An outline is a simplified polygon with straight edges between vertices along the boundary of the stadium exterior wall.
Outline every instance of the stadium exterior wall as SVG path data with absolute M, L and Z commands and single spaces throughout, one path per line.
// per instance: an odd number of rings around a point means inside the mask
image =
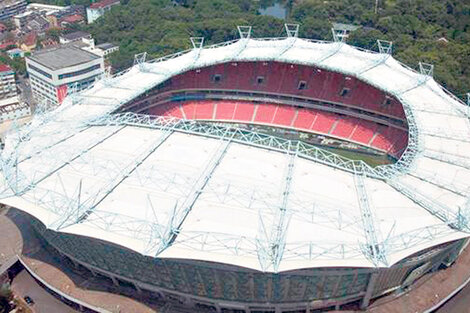
M 171 302 L 205 311 L 215 310 L 219 312 L 255 312 L 307 312 L 311 309 L 318 309 L 332 307 L 339 308 L 344 304 L 355 303 L 364 307 L 368 305 L 371 300 L 396 290 L 406 288 L 428 272 L 435 271 L 443 264 L 447 265 L 454 262 L 465 244 L 465 239 L 441 245 L 407 258 L 389 268 L 313 268 L 277 273 L 265 273 L 234 266 L 209 262 L 154 258 L 141 255 L 125 248 L 103 241 L 82 236 L 54 232 L 45 228 L 43 224 L 29 215 L 31 224 L 46 242 L 75 264 L 84 266 L 94 275 L 99 274 L 109 278 L 117 287 L 120 282 L 133 285 L 138 292 L 143 289 L 153 292 L 156 296 Z

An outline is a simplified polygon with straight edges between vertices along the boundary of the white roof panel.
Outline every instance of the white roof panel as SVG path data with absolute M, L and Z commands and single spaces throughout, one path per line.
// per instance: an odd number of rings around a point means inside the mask
M 431 246 L 469 236 L 447 225 L 461 219 L 462 209 L 466 207 L 469 195 L 470 167 L 466 162 L 470 148 L 470 127 L 465 106 L 443 90 L 432 78 L 420 74 L 402 65 L 391 56 L 359 50 L 346 44 L 317 42 L 296 38 L 281 39 L 245 39 L 187 52 L 134 66 L 129 70 L 96 83 L 94 87 L 66 99 L 61 107 L 47 114 L 34 117 L 30 125 L 8 137 L 2 156 L 6 160 L 3 174 L 10 179 L 0 179 L 1 202 L 24 210 L 55 230 L 107 240 L 144 254 L 165 258 L 196 259 L 230 264 L 265 271 L 283 271 L 307 267 L 350 266 L 364 267 L 389 266 L 414 253 Z M 120 106 L 178 73 L 204 66 L 236 61 L 273 61 L 298 63 L 340 72 L 353 76 L 393 95 L 405 105 L 409 125 L 417 127 L 410 130 L 411 146 L 397 166 L 385 166 L 389 171 L 370 170 L 355 177 L 351 166 L 324 159 L 320 163 L 288 150 L 281 152 L 268 145 L 264 147 L 238 143 L 219 134 L 212 137 L 191 128 L 173 130 L 171 124 L 156 130 L 145 117 L 137 116 L 134 126 L 117 121 L 95 125 L 97 117 L 105 119 Z M 376 264 L 364 248 L 373 244 L 390 248 L 383 250 L 387 264 Z M 277 264 L 263 264 L 266 251 L 279 250 Z M 165 245 L 168 234 L 177 234 L 169 247 Z M 436 235 L 425 236 L 426 230 Z M 21 192 L 15 194 L 15 184 Z M 435 210 L 446 213 L 439 216 Z M 17 154 L 19 163 L 13 162 Z

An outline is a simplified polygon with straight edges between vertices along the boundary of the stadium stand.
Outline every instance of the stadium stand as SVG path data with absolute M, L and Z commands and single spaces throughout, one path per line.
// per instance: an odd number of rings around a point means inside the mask
M 406 147 L 407 143 L 407 132 L 401 129 L 382 125 L 358 118 L 337 114 L 316 109 L 304 108 L 272 103 L 258 103 L 246 101 L 230 100 L 209 100 L 195 100 L 171 102 L 152 107 L 149 111 L 150 114 L 198 120 L 211 120 L 231 122 L 238 122 L 287 128 L 324 135 L 345 140 L 388 153 L 393 156 L 398 158 Z
M 401 104 L 395 99 L 388 96 L 382 91 L 354 78 L 342 74 L 300 65 L 295 65 L 276 62 L 266 62 L 262 63 L 250 62 L 238 62 L 214 65 L 209 67 L 190 71 L 173 77 L 170 82 L 163 90 L 199 89 L 214 90 L 256 91 L 274 94 L 298 95 L 314 99 L 347 105 L 369 111 L 397 117 L 404 119 L 405 116 Z

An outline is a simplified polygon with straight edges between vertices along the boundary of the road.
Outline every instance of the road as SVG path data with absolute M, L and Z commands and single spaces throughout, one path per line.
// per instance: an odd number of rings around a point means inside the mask
M 35 303 L 32 305 L 30 307 L 34 313 L 79 313 L 60 301 L 50 294 L 40 286 L 26 270 L 22 270 L 13 280 L 12 285 L 12 290 L 15 295 L 22 298 L 28 295 Z
M 25 102 L 32 106 L 32 109 L 34 109 L 35 105 L 32 95 L 30 83 L 28 78 L 25 78 L 20 75 L 17 75 L 17 86 L 19 90 L 20 98 Z

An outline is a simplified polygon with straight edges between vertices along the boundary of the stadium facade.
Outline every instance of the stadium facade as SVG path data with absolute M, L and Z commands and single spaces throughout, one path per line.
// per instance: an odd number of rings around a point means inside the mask
M 328 308 L 367 307 L 372 299 L 407 287 L 427 273 L 452 264 L 466 245 L 469 234 L 470 140 L 469 109 L 432 79 L 432 65 L 421 64 L 418 73 L 391 57 L 391 43 L 379 41 L 379 53 L 362 50 L 339 41 L 323 42 L 297 38 L 298 25 L 286 25 L 287 38 L 252 39 L 250 27 L 239 27 L 240 40 L 203 48 L 203 38 L 192 38 L 193 49 L 148 62 L 144 54 L 136 56 L 135 66 L 112 77 L 104 77 L 87 90 L 68 96 L 60 108 L 38 113 L 28 125 L 10 131 L 1 155 L 0 202 L 28 213 L 34 226 L 47 242 L 74 262 L 121 283 L 152 291 L 164 298 L 203 310 L 223 312 L 300 312 Z M 372 167 L 362 161 L 344 158 L 310 143 L 325 139 L 389 156 L 393 164 Z M 270 131 L 257 131 L 263 126 Z

